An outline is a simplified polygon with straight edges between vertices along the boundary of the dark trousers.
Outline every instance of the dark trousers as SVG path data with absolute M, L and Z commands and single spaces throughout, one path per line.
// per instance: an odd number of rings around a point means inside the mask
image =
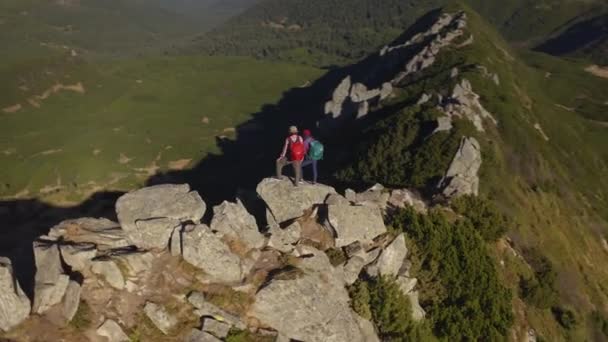
M 303 167 L 301 168 L 308 166 L 308 165 L 312 165 L 313 175 L 313 182 L 315 183 L 317 182 L 318 172 L 317 165 L 318 161 L 316 160 L 308 159 L 303 162 L 301 166 Z

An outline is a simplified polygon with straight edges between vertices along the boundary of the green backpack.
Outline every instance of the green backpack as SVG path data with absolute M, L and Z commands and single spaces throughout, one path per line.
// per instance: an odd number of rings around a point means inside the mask
M 310 159 L 315 160 L 319 160 L 323 159 L 324 149 L 324 147 L 322 143 L 316 140 L 314 140 L 310 142 L 310 143 L 308 155 Z

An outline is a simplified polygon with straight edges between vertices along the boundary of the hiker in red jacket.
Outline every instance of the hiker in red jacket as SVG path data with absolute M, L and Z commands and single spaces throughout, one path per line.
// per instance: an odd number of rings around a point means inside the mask
M 291 126 L 289 129 L 289 135 L 286 139 L 281 154 L 276 162 L 276 174 L 279 179 L 282 175 L 282 170 L 285 165 L 290 164 L 293 166 L 295 175 L 295 186 L 302 182 L 302 162 L 306 154 L 304 143 L 302 137 L 298 135 L 298 130 L 296 126 Z M 289 149 L 289 159 L 286 157 Z

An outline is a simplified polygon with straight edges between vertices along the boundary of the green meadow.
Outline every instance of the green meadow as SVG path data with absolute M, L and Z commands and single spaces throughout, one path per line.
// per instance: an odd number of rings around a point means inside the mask
M 234 138 L 235 126 L 247 120 L 264 105 L 278 102 L 284 90 L 299 86 L 318 77 L 322 71 L 311 67 L 259 61 L 240 57 L 163 57 L 95 63 L 65 56 L 36 62 L 36 69 L 29 66 L 2 69 L 2 84 L 0 103 L 0 159 L 0 197 L 41 197 L 54 202 L 77 201 L 98 190 L 127 189 L 138 185 L 157 172 L 190 167 L 209 153 L 218 153 L 217 138 Z M 68 86 L 83 85 L 81 90 L 63 89 L 50 93 L 46 99 L 39 98 L 56 84 Z M 18 111 L 6 112 L 1 110 L 18 105 L 22 106 Z

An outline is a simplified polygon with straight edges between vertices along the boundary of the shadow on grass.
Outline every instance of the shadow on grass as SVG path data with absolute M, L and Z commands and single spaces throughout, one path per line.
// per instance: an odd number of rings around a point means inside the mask
M 398 108 L 388 107 L 357 123 L 344 125 L 354 114 L 344 115 L 337 121 L 324 114 L 324 104 L 331 96 L 334 89 L 349 74 L 353 82 L 363 82 L 370 87 L 377 87 L 403 67 L 402 62 L 421 45 L 416 44 L 408 49 L 399 49 L 382 56 L 375 54 L 354 65 L 330 70 L 307 88 L 294 88 L 284 93 L 279 103 L 264 106 L 247 121 L 236 127 L 236 140 L 216 138 L 222 153 L 206 155 L 193 169 L 158 173 L 145 182 L 146 186 L 169 183 L 187 183 L 203 197 L 209 209 L 225 200 L 233 200 L 237 197 L 242 198 L 252 212 L 256 212 L 255 187 L 261 179 L 273 175 L 275 161 L 280 151 L 288 126 L 293 125 L 318 132 L 317 123 L 324 118 L 324 133 L 318 134 L 326 146 L 327 159 L 320 163 L 320 182 L 330 183 L 340 189 L 347 185 L 337 183 L 331 176 L 343 161 L 348 159 L 355 141 L 362 128 Z M 32 241 L 47 233 L 51 227 L 65 220 L 83 217 L 102 217 L 115 220 L 114 203 L 123 193 L 111 192 L 99 192 L 79 205 L 71 207 L 56 207 L 42 202 L 36 199 L 0 201 L 0 256 L 6 256 L 12 260 L 19 282 L 26 293 L 32 298 L 35 269 Z M 392 44 L 401 44 L 415 32 L 429 27 L 439 12 L 435 10 L 423 17 Z M 310 177 L 312 170 L 304 169 L 304 177 Z M 211 210 L 207 210 L 206 220 L 210 219 Z M 258 224 L 261 220 L 264 215 L 257 215 Z M 357 184 L 347 184 L 356 188 Z

